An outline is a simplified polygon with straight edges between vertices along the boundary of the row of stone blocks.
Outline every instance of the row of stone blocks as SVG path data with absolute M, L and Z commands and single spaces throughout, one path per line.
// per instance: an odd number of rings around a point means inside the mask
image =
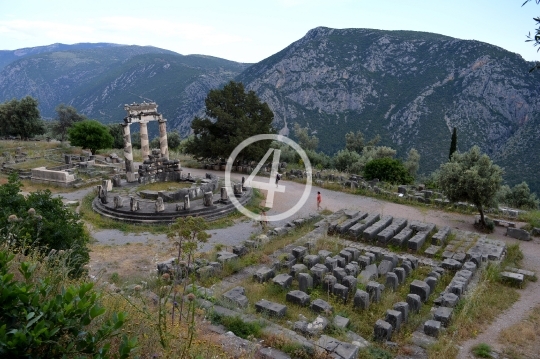
M 362 239 L 369 242 L 376 242 L 382 246 L 392 245 L 400 247 L 406 246 L 413 251 L 417 251 L 423 246 L 429 235 L 434 231 L 435 225 L 431 224 L 413 221 L 409 223 L 407 220 L 390 216 L 384 216 L 382 217 L 378 214 L 369 214 L 365 212 L 351 211 L 345 211 L 347 220 L 340 222 L 340 218 L 329 224 L 328 234 L 338 234 L 347 235 L 356 239 Z M 443 244 L 450 233 L 450 227 L 444 227 L 432 237 L 432 244 Z
M 433 318 L 425 322 L 423 327 L 424 333 L 430 336 L 437 337 L 440 333 L 442 327 L 447 327 L 451 320 L 453 309 L 456 305 L 461 297 L 467 289 L 468 286 L 477 269 L 481 264 L 481 262 L 473 261 L 468 261 L 458 268 L 456 266 L 449 268 L 447 264 L 443 263 L 442 265 L 453 271 L 457 270 L 451 282 L 434 302 L 437 307 L 433 312 Z

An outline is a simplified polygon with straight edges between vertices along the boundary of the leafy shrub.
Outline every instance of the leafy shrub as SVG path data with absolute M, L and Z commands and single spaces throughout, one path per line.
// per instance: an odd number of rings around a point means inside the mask
M 382 181 L 398 184 L 407 184 L 412 182 L 413 178 L 405 168 L 402 163 L 402 162 L 396 159 L 388 158 L 381 158 L 379 159 L 375 159 L 367 163 L 364 172 L 365 178 L 369 180 L 377 178 Z
M 63 285 L 62 278 L 57 275 L 58 267 L 53 268 L 48 264 L 54 257 L 43 258 L 39 261 L 26 260 L 13 264 L 15 255 L 3 247 L 0 251 L 0 308 L 0 357 L 8 357 L 57 358 L 67 356 L 102 358 L 108 358 L 112 338 L 118 336 L 126 318 L 125 312 L 113 313 L 110 319 L 100 320 L 100 326 L 94 323 L 107 311 L 99 303 L 100 296 L 93 290 L 93 283 L 77 283 L 67 286 Z M 131 340 L 124 336 L 121 341 L 118 358 L 127 358 L 136 346 L 136 340 Z
M 217 312 L 212 312 L 210 316 L 211 322 L 221 324 L 236 335 L 240 337 L 245 339 L 251 336 L 256 337 L 260 337 L 262 330 L 262 325 L 259 321 L 249 322 L 245 322 L 238 316 L 232 317 L 222 316 L 216 313 Z
M 491 358 L 491 348 L 488 344 L 484 343 L 480 343 L 472 348 L 472 352 L 475 356 L 483 358 Z
M 4 243 L 11 247 L 20 249 L 37 248 L 43 253 L 50 251 L 51 249 L 69 251 L 68 264 L 71 270 L 71 276 L 78 277 L 84 272 L 83 267 L 89 260 L 89 252 L 87 245 L 89 238 L 79 215 L 64 207 L 61 199 L 52 197 L 51 191 L 46 190 L 32 193 L 25 197 L 19 193 L 22 185 L 15 174 L 11 174 L 8 183 L 0 186 L 0 244 Z
M 359 161 L 361 156 L 356 152 L 345 149 L 337 152 L 333 158 L 334 163 L 334 167 L 340 171 L 345 171 L 349 170 L 352 165 Z

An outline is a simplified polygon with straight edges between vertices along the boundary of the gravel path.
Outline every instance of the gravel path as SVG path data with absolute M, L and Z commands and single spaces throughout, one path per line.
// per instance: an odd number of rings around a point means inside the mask
M 453 228 L 475 232 L 472 216 L 445 212 L 432 209 L 411 207 L 382 200 L 323 189 L 313 186 L 306 203 L 295 215 L 288 219 L 271 223 L 274 227 L 281 226 L 293 219 L 303 217 L 316 212 L 316 201 L 317 191 L 321 191 L 322 197 L 322 207 L 334 211 L 346 208 L 374 212 L 397 217 L 434 223 L 438 226 L 449 226 Z M 482 342 L 490 344 L 494 349 L 500 351 L 501 347 L 497 340 L 500 331 L 522 320 L 529 310 L 540 304 L 540 281 L 538 282 L 529 282 L 526 288 L 520 290 L 521 297 L 513 306 L 499 316 L 493 324 L 484 332 L 477 337 L 464 343 L 457 358 L 464 359 L 474 358 L 469 350 L 475 345 Z M 216 243 L 221 243 L 229 246 L 237 244 L 248 238 L 251 234 L 261 232 L 257 222 L 253 220 L 243 220 L 231 227 L 209 231 L 213 237 L 203 246 L 203 251 L 211 250 Z M 151 238 L 166 242 L 166 235 L 154 235 L 149 233 L 133 234 L 125 234 L 117 230 L 92 230 L 92 236 L 101 243 L 108 244 L 144 243 Z M 299 200 L 305 188 L 303 184 L 285 181 L 279 183 L 285 186 L 285 193 L 275 192 L 274 207 L 266 213 L 269 217 L 283 212 L 293 207 Z M 536 239 L 530 242 L 519 242 L 524 254 L 523 267 L 540 274 L 540 240 Z M 508 245 L 519 241 L 504 236 L 506 229 L 497 227 L 494 233 L 490 234 L 490 238 L 504 240 Z M 66 200 L 80 200 L 93 188 L 87 188 L 82 190 L 60 195 Z M 201 176 L 208 171 L 222 177 L 223 172 L 194 169 L 183 169 L 195 176 Z M 233 180 L 240 180 L 242 174 L 233 174 Z M 268 178 L 257 178 L 258 181 L 269 182 Z

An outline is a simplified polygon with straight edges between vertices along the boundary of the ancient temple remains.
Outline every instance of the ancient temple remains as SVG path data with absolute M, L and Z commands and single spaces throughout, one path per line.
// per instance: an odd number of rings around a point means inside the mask
M 130 105 L 126 104 L 123 108 L 127 111 L 127 115 L 124 119 L 123 129 L 124 133 L 124 153 L 126 169 L 126 178 L 128 182 L 135 182 L 141 177 L 146 178 L 142 182 L 158 180 L 168 181 L 175 180 L 180 176 L 180 167 L 178 161 L 169 161 L 169 156 L 167 140 L 166 121 L 161 114 L 157 112 L 158 105 L 154 102 L 148 103 L 144 102 L 139 104 L 133 103 Z M 131 140 L 130 125 L 133 123 L 139 123 L 140 128 L 141 148 L 143 163 L 140 167 L 137 175 L 134 168 Z M 160 150 L 155 152 L 150 153 L 147 124 L 153 121 L 157 121 L 159 125 L 159 136 Z

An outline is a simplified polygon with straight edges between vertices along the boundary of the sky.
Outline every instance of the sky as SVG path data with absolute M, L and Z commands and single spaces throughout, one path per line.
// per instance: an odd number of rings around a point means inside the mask
M 367 28 L 389 30 L 410 30 L 437 33 L 462 39 L 477 40 L 495 45 L 519 54 L 527 61 L 540 60 L 540 54 L 532 44 L 525 42 L 527 34 L 535 29 L 534 17 L 540 16 L 540 6 L 533 0 L 522 7 L 523 0 L 430 0 L 231 0 L 165 1 L 113 0 L 103 1 L 65 0 L 0 0 L 0 50 L 11 50 L 55 43 L 104 42 L 134 45 L 151 45 L 184 54 L 204 54 L 241 62 L 254 63 L 269 57 L 305 35 L 310 29 L 320 26 L 335 28 Z

